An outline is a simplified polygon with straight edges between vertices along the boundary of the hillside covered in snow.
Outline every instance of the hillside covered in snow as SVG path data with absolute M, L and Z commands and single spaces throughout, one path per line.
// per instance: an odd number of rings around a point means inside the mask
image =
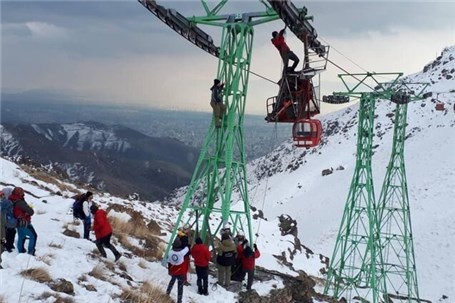
M 108 211 L 114 226 L 114 243 L 123 256 L 117 264 L 108 250 L 108 259 L 101 259 L 93 243 L 79 238 L 83 227 L 73 220 L 70 210 L 73 194 L 84 190 L 63 182 L 34 169 L 19 166 L 1 158 L 0 186 L 22 186 L 26 191 L 26 199 L 35 209 L 33 223 L 38 234 L 36 257 L 15 252 L 2 254 L 0 302 L 103 302 L 172 302 L 166 297 L 155 297 L 154 301 L 135 301 L 134 296 L 142 293 L 160 295 L 165 288 L 169 279 L 166 268 L 160 265 L 160 258 L 186 189 L 182 187 L 174 196 L 171 205 L 121 199 L 108 194 L 95 193 L 95 202 Z M 313 302 L 330 302 L 317 295 L 322 291 L 325 276 L 323 273 L 334 246 L 354 170 L 357 135 L 357 104 L 343 110 L 321 117 L 325 131 L 322 145 L 312 149 L 298 149 L 288 142 L 279 146 L 267 156 L 253 161 L 248 168 L 249 195 L 253 213 L 253 228 L 257 236 L 256 242 L 262 254 L 256 263 L 259 267 L 314 283 L 293 284 L 284 276 L 260 274 L 252 287 L 259 295 L 272 297 L 267 302 L 293 302 L 288 291 L 308 287 Z M 420 298 L 434 302 L 455 302 L 455 256 L 453 252 L 455 243 L 455 189 L 453 185 L 455 179 L 453 151 L 455 147 L 455 93 L 455 77 L 448 78 L 455 70 L 455 47 L 445 49 L 434 68 L 434 75 L 428 70 L 408 77 L 418 81 L 438 80 L 428 88 L 434 96 L 409 104 L 405 158 Z M 391 152 L 394 104 L 384 99 L 377 103 L 374 140 L 373 173 L 376 197 L 380 190 Z M 190 274 L 191 285 L 184 288 L 184 302 L 241 302 L 244 294 L 214 286 L 215 276 L 210 276 L 209 296 L 197 296 L 196 275 Z M 49 274 L 37 282 L 30 269 L 40 269 Z M 322 170 L 332 168 L 332 174 L 322 176 Z M 444 110 L 436 110 L 436 103 L 444 103 Z M 55 287 L 66 281 L 67 288 Z M 177 297 L 175 287 L 171 298 Z M 234 192 L 233 201 L 238 200 Z

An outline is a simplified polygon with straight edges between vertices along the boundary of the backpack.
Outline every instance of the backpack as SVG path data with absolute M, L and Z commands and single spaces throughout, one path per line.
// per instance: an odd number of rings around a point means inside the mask
M 73 216 L 76 218 L 84 220 L 86 216 L 83 210 L 83 204 L 84 200 L 82 199 L 76 199 L 76 200 L 73 204 L 72 209 L 73 207 Z
M 9 228 L 16 228 L 17 226 L 17 218 L 14 216 L 13 211 L 14 207 L 13 202 L 8 199 L 5 199 L 2 203 L 3 211 L 5 212 L 6 220 L 6 227 Z
M 221 253 L 223 254 L 218 255 L 217 259 L 217 263 L 222 266 L 230 266 L 235 265 L 235 251 L 229 251 L 225 252 Z

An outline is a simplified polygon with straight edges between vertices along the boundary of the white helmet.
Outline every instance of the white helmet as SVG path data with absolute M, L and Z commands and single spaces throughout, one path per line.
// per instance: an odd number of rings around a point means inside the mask
M 230 224 L 229 223 L 225 223 L 223 226 L 223 229 L 230 229 Z
M 190 229 L 190 226 L 187 222 L 183 227 L 184 230 L 186 230 Z
M 242 230 L 238 230 L 237 232 L 237 236 L 241 236 L 244 237 L 245 235 L 243 231 Z

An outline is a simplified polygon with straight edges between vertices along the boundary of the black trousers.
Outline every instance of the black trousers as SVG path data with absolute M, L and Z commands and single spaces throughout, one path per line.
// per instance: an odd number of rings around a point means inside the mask
M 81 220 L 83 221 L 84 233 L 84 239 L 90 239 L 91 222 L 91 221 L 90 217 L 86 217 L 88 218 Z
M 12 250 L 14 250 L 14 242 L 16 234 L 16 228 L 5 228 L 5 241 L 6 239 L 5 245 L 5 249 L 9 251 Z
M 298 64 L 300 60 L 299 59 L 295 54 L 294 52 L 290 51 L 286 53 L 284 53 L 282 54 L 282 58 L 284 65 L 284 71 L 286 72 L 288 68 L 289 60 L 293 61 L 293 65 L 290 68 L 291 71 L 294 71 Z
M 110 243 L 110 238 L 111 240 L 112 233 L 102 238 L 96 240 L 96 245 L 102 256 L 106 258 L 107 256 L 104 247 L 105 247 L 111 250 L 116 258 L 120 255 L 119 253 L 114 246 Z
M 166 291 L 167 295 L 170 295 L 171 292 L 176 280 L 178 281 L 178 292 L 177 303 L 182 303 L 183 291 L 183 287 L 185 276 L 186 275 L 178 275 L 176 276 L 171 276 L 171 279 L 169 283 Z
M 196 266 L 197 281 L 198 291 L 201 294 L 208 294 L 208 266 L 204 267 Z
M 251 290 L 251 289 L 253 282 L 254 278 L 254 274 L 255 270 L 253 269 L 251 270 L 243 270 L 244 274 L 244 276 L 247 275 L 247 290 Z

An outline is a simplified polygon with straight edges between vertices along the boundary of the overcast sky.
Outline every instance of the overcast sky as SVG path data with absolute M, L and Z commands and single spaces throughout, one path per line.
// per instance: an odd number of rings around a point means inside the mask
M 202 51 L 181 37 L 150 13 L 138 1 L 46 1 L 1 1 L 1 55 L 2 91 L 49 90 L 82 97 L 96 102 L 126 104 L 138 104 L 164 108 L 194 110 L 209 110 L 209 90 L 217 71 L 218 59 Z M 455 0 L 442 2 L 402 1 L 320 1 L 292 1 L 299 7 L 306 6 L 310 15 L 314 16 L 313 24 L 323 42 L 331 46 L 330 59 L 348 71 L 403 72 L 407 74 L 418 72 L 438 55 L 445 46 L 455 45 Z M 281 62 L 278 52 L 270 43 L 271 31 L 283 28 L 281 20 L 255 27 L 253 56 L 251 70 L 275 81 L 279 80 Z M 251 75 L 246 112 L 260 114 L 265 112 L 265 99 L 276 94 L 279 86 Z M 156 1 L 160 4 L 179 10 L 185 15 L 202 14 L 200 1 Z M 336 75 L 342 71 L 330 64 L 322 77 L 323 94 L 343 89 Z M 242 1 L 236 0 L 227 7 L 225 13 L 237 13 L 262 10 L 264 6 L 257 1 Z M 290 33 L 286 37 L 291 48 L 301 59 L 303 51 L 301 44 Z M 215 43 L 219 45 L 220 28 L 202 28 L 214 36 Z

